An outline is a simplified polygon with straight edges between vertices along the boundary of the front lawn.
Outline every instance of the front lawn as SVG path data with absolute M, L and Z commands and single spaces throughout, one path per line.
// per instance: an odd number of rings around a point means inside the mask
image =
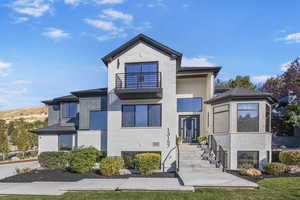
M 268 200 L 300 200 L 300 178 L 275 178 L 273 179 L 266 179 L 259 182 L 260 189 L 251 190 L 241 189 L 200 189 L 193 193 L 191 192 L 187 193 L 177 192 L 112 192 L 73 192 L 67 193 L 62 196 L 12 196 L 0 197 L 0 200 L 11 200 L 15 199 L 30 200 L 59 200 L 63 199 L 70 200 L 82 200 L 89 199 L 87 200 L 109 199 L 118 200 L 122 199 L 135 200 L 146 200 L 150 199 L 157 200 L 163 200 L 167 199 L 172 200 L 182 199 L 201 200 Z

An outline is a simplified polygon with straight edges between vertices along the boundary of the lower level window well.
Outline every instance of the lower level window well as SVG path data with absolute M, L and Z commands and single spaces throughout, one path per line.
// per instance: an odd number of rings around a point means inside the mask
M 256 168 L 258 168 L 259 164 L 259 152 L 257 151 L 238 151 L 237 154 L 237 168 L 245 168 L 250 166 Z
M 73 134 L 59 134 L 58 137 L 58 150 L 61 151 L 68 151 L 72 150 L 73 146 Z

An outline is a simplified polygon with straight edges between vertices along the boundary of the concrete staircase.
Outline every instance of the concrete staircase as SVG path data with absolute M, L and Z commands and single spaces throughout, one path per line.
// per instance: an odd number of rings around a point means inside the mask
M 195 171 L 200 170 L 203 168 L 215 168 L 216 170 L 216 163 L 215 159 L 212 154 L 211 155 L 207 148 L 200 148 L 199 145 L 195 144 L 181 144 L 183 145 L 179 145 L 179 171 Z

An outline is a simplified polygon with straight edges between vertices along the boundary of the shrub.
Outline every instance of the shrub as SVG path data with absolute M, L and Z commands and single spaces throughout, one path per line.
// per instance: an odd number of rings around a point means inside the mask
M 240 165 L 240 169 L 243 170 L 251 169 L 254 168 L 254 164 L 252 163 L 244 163 Z
M 30 168 L 21 168 L 23 169 L 19 168 L 17 168 L 15 169 L 17 174 L 19 175 L 20 174 L 25 174 L 30 172 L 33 170 Z
M 242 175 L 251 176 L 261 176 L 262 174 L 263 173 L 259 170 L 252 168 L 250 169 L 244 169 L 240 171 L 241 176 Z
M 293 150 L 294 151 L 290 150 L 292 151 L 286 151 L 280 152 L 279 157 L 280 161 L 285 164 L 288 165 L 296 165 L 300 167 L 300 151 L 298 150 L 299 151 Z
M 63 169 L 67 167 L 68 163 L 68 152 L 43 152 L 38 156 L 38 160 L 42 168 L 43 167 L 51 169 Z
M 205 143 L 206 145 L 208 138 L 205 136 L 198 136 L 196 139 L 198 143 Z
M 115 175 L 119 174 L 119 171 L 124 168 L 124 160 L 120 157 L 105 157 L 107 158 L 103 158 L 100 163 L 100 172 L 102 175 L 109 176 Z
M 161 160 L 160 154 L 156 153 L 140 153 L 142 154 L 137 154 L 135 157 L 135 165 L 137 169 L 138 169 L 141 174 L 152 174 L 154 170 L 158 170 L 160 167 L 160 158 Z
M 182 144 L 184 142 L 184 138 L 182 136 L 178 136 L 176 139 L 176 143 L 178 144 Z
M 266 173 L 274 175 L 279 175 L 287 171 L 287 166 L 285 164 L 281 163 L 278 163 L 275 162 L 271 163 L 265 163 L 263 166 L 264 169 Z
M 78 173 L 86 173 L 92 171 L 92 170 L 96 163 L 101 153 L 96 148 L 92 147 L 82 147 L 71 151 L 69 157 L 69 167 L 70 171 Z

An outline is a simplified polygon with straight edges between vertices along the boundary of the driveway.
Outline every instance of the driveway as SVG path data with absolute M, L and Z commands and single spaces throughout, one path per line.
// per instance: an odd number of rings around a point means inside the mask
M 37 161 L 34 161 L 30 162 L 17 163 L 9 164 L 0 164 L 0 179 L 11 176 L 16 174 L 16 168 L 35 168 L 39 167 L 39 163 Z

